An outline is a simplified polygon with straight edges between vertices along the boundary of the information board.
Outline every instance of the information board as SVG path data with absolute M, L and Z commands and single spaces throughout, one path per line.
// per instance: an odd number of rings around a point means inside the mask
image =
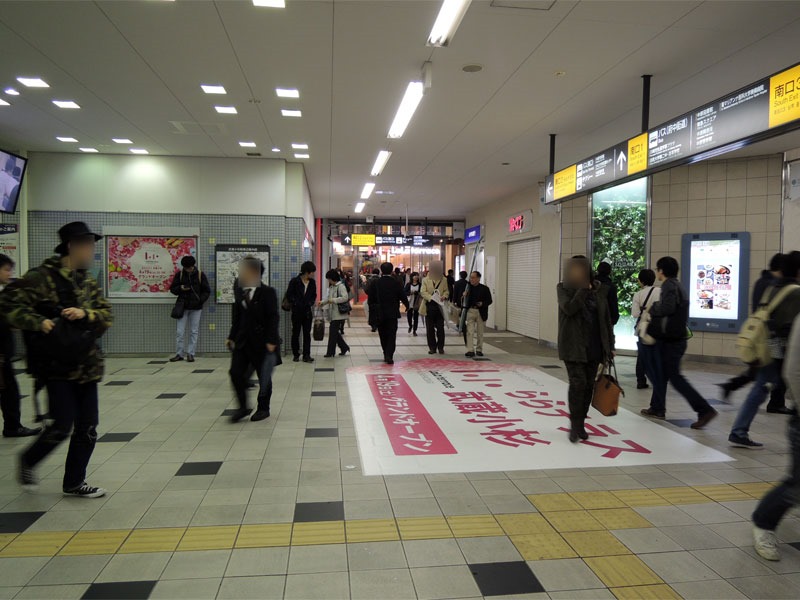
M 17 224 L 0 224 L 0 254 L 6 255 L 14 261 L 15 275 L 19 275 L 19 230 Z
M 466 244 L 475 243 L 480 241 L 481 235 L 481 225 L 477 225 L 466 229 L 464 239 Z
M 265 267 L 262 279 L 264 284 L 269 285 L 270 268 L 270 247 L 266 245 L 215 245 L 216 289 L 215 297 L 218 304 L 232 304 L 234 300 L 234 285 L 238 275 L 239 262 L 250 255 L 261 260 Z

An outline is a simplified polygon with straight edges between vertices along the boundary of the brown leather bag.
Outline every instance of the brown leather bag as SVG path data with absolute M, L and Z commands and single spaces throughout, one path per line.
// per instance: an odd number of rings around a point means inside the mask
M 592 401 L 592 406 L 604 416 L 614 416 L 618 413 L 620 395 L 624 396 L 624 391 L 618 382 L 615 364 L 612 360 L 610 363 L 604 366 L 603 370 L 598 377 L 595 383 Z M 611 373 L 613 368 L 613 376 Z

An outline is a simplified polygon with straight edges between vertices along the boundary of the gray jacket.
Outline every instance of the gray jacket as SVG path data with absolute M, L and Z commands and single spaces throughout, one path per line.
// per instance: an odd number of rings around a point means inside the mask
M 560 359 L 567 362 L 587 362 L 587 351 L 590 331 L 583 314 L 586 298 L 589 293 L 589 289 L 577 289 L 567 286 L 563 282 L 558 284 L 557 291 L 559 310 L 558 350 Z M 609 361 L 616 345 L 610 313 L 608 297 L 609 287 L 595 280 L 593 287 L 597 293 L 597 309 L 602 348 L 605 361 Z

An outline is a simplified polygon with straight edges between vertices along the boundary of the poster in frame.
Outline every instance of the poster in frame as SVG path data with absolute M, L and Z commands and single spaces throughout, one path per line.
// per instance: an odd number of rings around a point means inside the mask
M 270 277 L 270 245 L 240 244 L 238 245 L 215 245 L 216 286 L 215 295 L 217 304 L 232 304 L 234 300 L 234 284 L 238 274 L 238 265 L 243 258 L 251 256 L 260 259 L 265 267 L 262 279 L 264 284 L 269 285 Z

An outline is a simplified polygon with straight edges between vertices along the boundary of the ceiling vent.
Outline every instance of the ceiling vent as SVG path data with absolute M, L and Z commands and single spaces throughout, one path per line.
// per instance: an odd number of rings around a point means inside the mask
M 220 123 L 211 123 L 188 121 L 169 121 L 173 128 L 173 133 L 181 135 L 228 135 L 229 131 L 227 125 Z
M 549 11 L 555 4 L 557 0 L 492 0 L 491 7 L 496 8 L 519 9 L 545 11 Z
M 259 152 L 248 152 L 245 154 L 249 157 L 260 157 L 263 155 Z

